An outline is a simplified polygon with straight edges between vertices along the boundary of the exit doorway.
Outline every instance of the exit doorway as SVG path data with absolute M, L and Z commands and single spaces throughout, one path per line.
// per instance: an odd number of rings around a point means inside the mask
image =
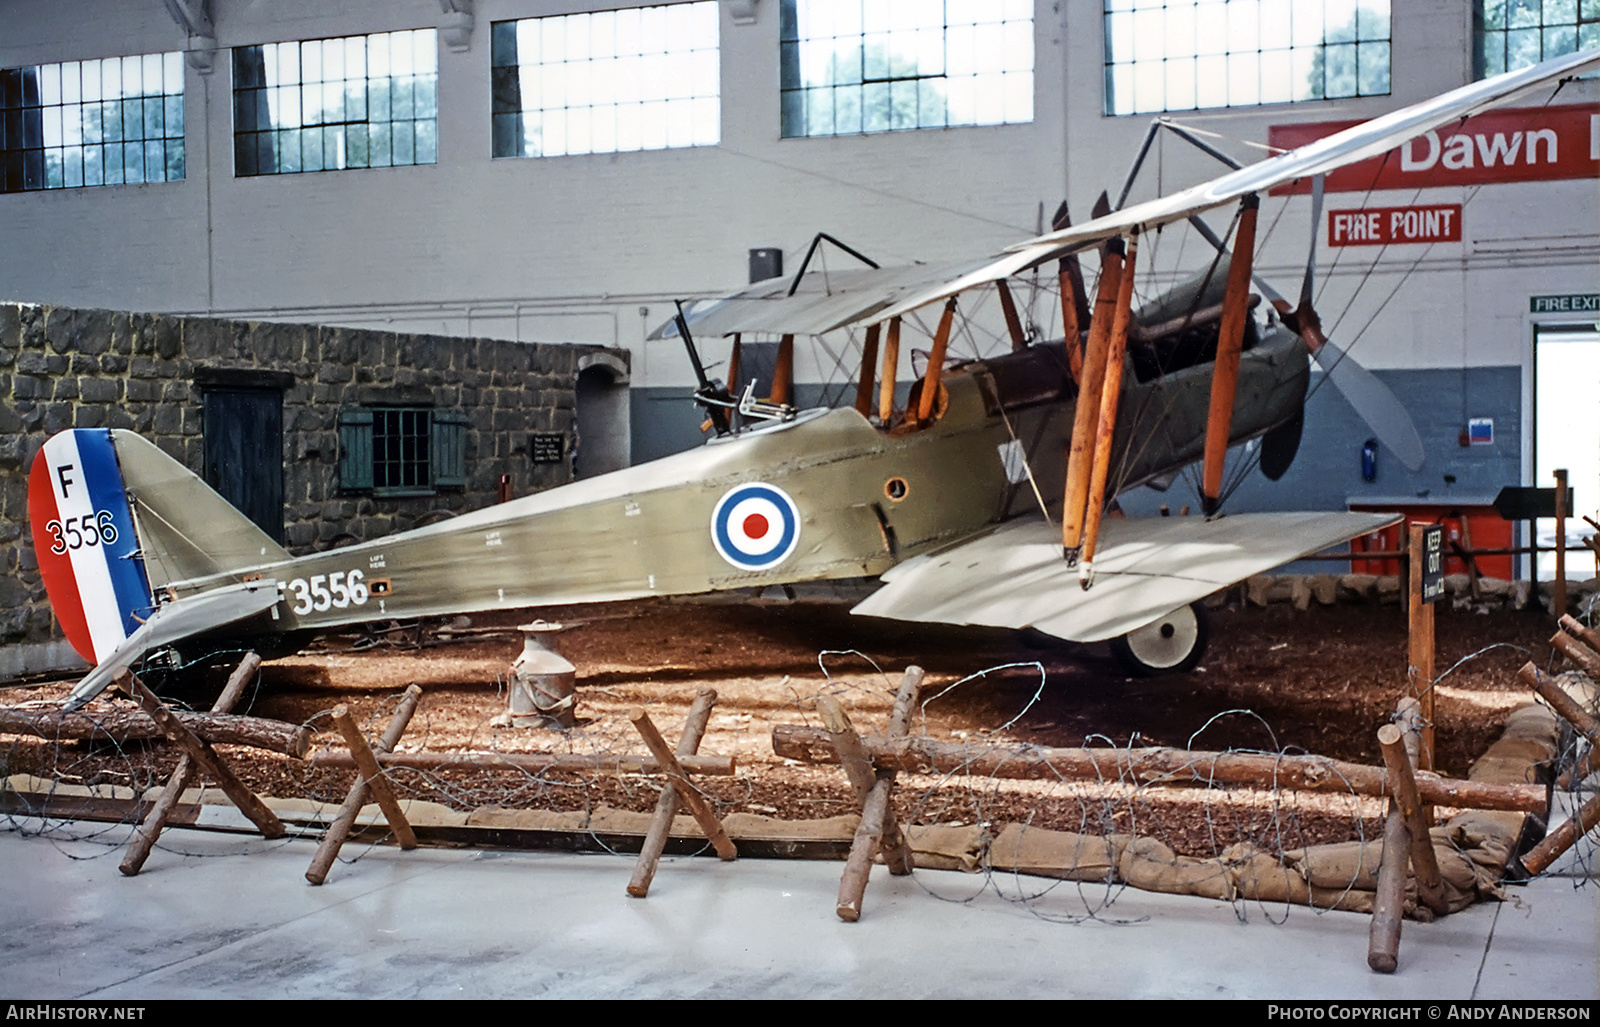
M 1567 512 L 1567 578 L 1583 579 L 1596 574 L 1594 558 L 1582 544 L 1582 538 L 1595 532 L 1581 517 L 1586 514 L 1600 521 L 1600 333 L 1591 325 L 1547 325 L 1535 327 L 1533 370 L 1533 486 L 1553 487 L 1555 469 L 1566 468 L 1576 508 Z M 1536 523 L 1536 539 L 1540 551 L 1537 571 L 1540 581 L 1552 580 L 1555 572 L 1555 520 L 1543 518 Z

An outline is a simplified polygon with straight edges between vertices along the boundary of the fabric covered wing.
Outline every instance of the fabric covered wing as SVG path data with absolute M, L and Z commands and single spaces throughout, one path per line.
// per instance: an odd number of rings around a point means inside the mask
M 1094 563 L 1094 585 L 1087 591 L 1079 586 L 1077 570 L 1064 562 L 1059 528 L 1035 518 L 1009 522 L 991 533 L 909 560 L 882 576 L 886 585 L 852 610 L 856 614 L 914 621 L 1035 629 L 1070 641 L 1091 642 L 1121 636 L 1219 589 L 1282 564 L 1394 523 L 1398 514 L 1323 513 L 1251 513 L 1206 520 L 1198 517 L 1111 519 L 1104 522 Z

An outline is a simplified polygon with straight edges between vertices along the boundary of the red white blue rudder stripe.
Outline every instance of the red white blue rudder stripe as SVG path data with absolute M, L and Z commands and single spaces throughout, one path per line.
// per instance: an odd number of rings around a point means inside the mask
M 752 483 L 734 487 L 720 499 L 714 508 L 711 521 L 711 535 L 714 546 L 723 559 L 735 567 L 747 571 L 761 571 L 777 566 L 793 552 L 799 541 L 800 529 L 799 511 L 793 500 L 782 489 L 763 483 Z
M 34 459 L 29 479 L 29 511 L 34 545 L 42 577 L 54 611 L 69 642 L 82 657 L 97 665 L 134 631 L 153 611 L 152 597 L 144 569 L 111 434 L 109 429 L 69 429 L 50 438 Z

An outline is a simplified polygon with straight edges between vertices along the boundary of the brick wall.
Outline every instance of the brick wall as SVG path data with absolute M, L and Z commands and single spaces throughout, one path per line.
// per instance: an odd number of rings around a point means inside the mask
M 0 679 L 36 667 L 45 654 L 63 651 L 34 560 L 27 519 L 26 478 L 32 459 L 49 435 L 69 427 L 127 428 L 140 433 L 197 473 L 204 473 L 202 386 L 258 382 L 283 388 L 284 539 L 294 554 L 325 548 L 343 536 L 366 539 L 405 529 L 437 511 L 463 512 L 495 502 L 500 475 L 509 475 L 514 496 L 569 482 L 572 462 L 533 463 L 529 451 L 530 432 L 556 432 L 573 441 L 575 381 L 581 358 L 605 351 L 626 361 L 627 354 L 591 346 L 532 344 L 266 322 L 248 322 L 10 303 L 0 309 Z M 466 412 L 466 487 L 432 496 L 390 498 L 340 493 L 337 419 L 340 408 L 420 404 Z

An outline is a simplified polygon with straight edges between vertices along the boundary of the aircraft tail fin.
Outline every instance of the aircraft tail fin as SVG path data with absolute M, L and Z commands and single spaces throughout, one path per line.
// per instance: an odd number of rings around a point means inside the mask
M 29 515 L 41 576 L 64 634 L 77 652 L 94 665 L 106 660 L 155 615 L 156 591 L 172 583 L 230 573 L 242 578 L 245 570 L 290 559 L 289 554 L 191 472 L 139 436 L 119 429 L 69 429 L 49 438 L 32 464 L 29 483 Z

